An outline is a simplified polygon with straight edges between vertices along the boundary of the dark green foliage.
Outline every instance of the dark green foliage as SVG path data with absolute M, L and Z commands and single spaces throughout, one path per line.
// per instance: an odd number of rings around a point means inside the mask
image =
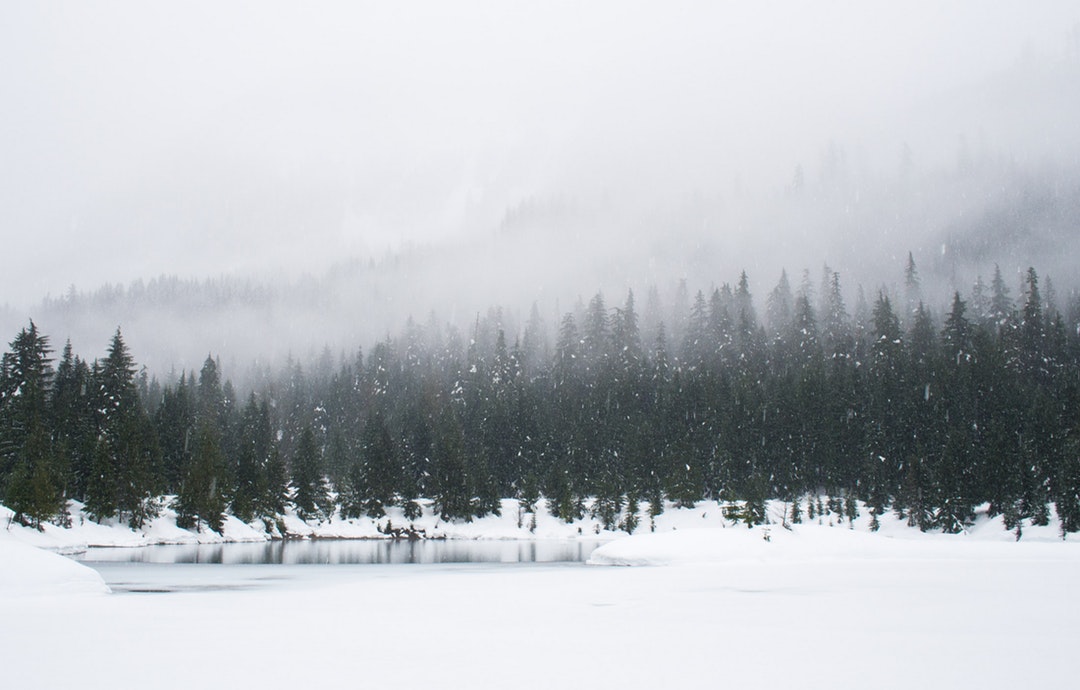
M 422 508 L 416 500 L 408 500 L 403 502 L 403 514 L 407 520 L 416 520 L 422 517 Z
M 55 373 L 51 404 L 51 425 L 53 432 L 55 457 L 59 468 L 66 470 L 66 492 L 69 497 L 84 501 L 96 442 L 96 436 L 90 392 L 90 367 L 74 354 L 69 341 L 65 346 Z
M 704 496 L 704 476 L 700 465 L 687 462 L 680 463 L 677 459 L 666 481 L 666 495 L 679 507 L 691 507 Z
M 49 403 L 53 388 L 53 375 L 48 338 L 39 333 L 32 320 L 27 328 L 22 329 L 10 344 L 11 350 L 0 359 L 0 498 L 14 510 L 16 520 L 38 528 L 42 522 L 66 515 L 64 456 L 59 454 L 50 432 Z
M 356 460 L 339 480 L 337 485 L 338 491 L 338 502 L 343 518 L 358 518 L 365 514 L 368 508 L 365 492 L 366 482 L 364 468 L 360 461 Z
M 609 530 L 616 529 L 622 508 L 623 496 L 611 485 L 609 484 L 595 496 L 592 508 L 592 516 L 600 522 L 604 529 Z
M 535 513 L 538 501 L 540 500 L 540 487 L 539 482 L 535 474 L 530 471 L 525 475 L 518 488 L 517 496 L 521 510 L 527 513 Z
M 766 518 L 764 504 L 758 501 L 748 501 L 741 503 L 730 502 L 723 506 L 722 512 L 725 518 L 735 524 L 742 523 L 748 528 L 766 523 Z
M 802 515 L 801 500 L 799 496 L 795 496 L 791 501 L 790 516 L 790 520 L 792 524 L 802 524 Z M 811 519 L 814 516 L 810 515 Z
M 26 439 L 15 467 L 9 478 L 4 501 L 15 511 L 15 520 L 40 529 L 42 522 L 54 520 L 66 514 L 66 502 L 60 484 L 60 476 L 56 469 L 56 461 L 43 434 L 37 429 Z
M 221 448 L 221 439 L 215 424 L 210 420 L 202 420 L 198 426 L 191 464 L 177 500 L 178 525 L 201 528 L 203 522 L 211 531 L 221 532 L 226 506 L 224 472 L 225 461 Z
M 471 522 L 475 513 L 475 504 L 466 468 L 464 440 L 460 426 L 454 414 L 448 410 L 442 416 L 437 427 L 433 452 L 433 465 L 434 471 L 431 478 L 431 497 L 434 502 L 436 511 L 443 520 L 463 519 Z
M 557 466 L 553 471 L 546 494 L 548 502 L 548 509 L 551 514 L 567 523 L 571 523 L 582 518 L 584 514 L 584 502 L 581 496 L 574 491 L 569 472 L 565 467 Z
M 638 513 L 640 506 L 636 495 L 631 494 L 627 500 L 626 513 L 622 523 L 621 528 L 629 534 L 633 534 L 639 523 Z
M 134 361 L 118 329 L 110 345 L 106 358 L 92 370 L 91 379 L 94 383 L 94 404 L 97 439 L 93 457 L 91 475 L 87 483 L 86 505 L 91 515 L 98 520 L 115 516 L 127 519 L 132 527 L 138 527 L 157 512 L 152 500 L 155 485 L 161 483 L 160 451 L 158 437 L 139 399 L 136 386 Z
M 317 443 L 313 430 L 310 426 L 303 429 L 292 461 L 292 479 L 293 491 L 292 502 L 299 516 L 303 519 L 328 517 L 325 510 L 328 498 L 328 489 L 322 469 L 322 452 Z
M 1031 268 L 1015 304 L 1000 273 L 936 313 L 909 255 L 899 296 L 880 289 L 874 301 L 859 297 L 849 315 L 839 275 L 826 267 L 819 287 L 806 278 L 795 292 L 783 274 L 759 322 L 745 272 L 736 282 L 692 293 L 682 282 L 668 314 L 656 289 L 639 319 L 633 293 L 613 309 L 600 293 L 563 316 L 550 350 L 538 308 L 523 328 L 498 308 L 478 318 L 466 337 L 452 328 L 409 321 L 404 332 L 335 365 L 329 350 L 307 370 L 293 360 L 278 374 L 267 373 L 239 404 L 215 357 L 163 384 L 139 373 L 118 331 L 105 358 L 89 364 L 66 347 L 54 372 L 47 342 L 32 323 L 11 342 L 0 373 L 0 495 L 29 525 L 62 518 L 69 497 L 84 500 L 89 514 L 139 524 L 154 513 L 154 494 L 176 494 L 182 521 L 216 527 L 226 509 L 247 521 L 280 515 L 290 501 L 302 517 L 330 518 L 330 480 L 344 516 L 381 515 L 394 504 L 415 520 L 424 496 L 442 519 L 468 520 L 500 510 L 500 497 L 517 496 L 522 517 L 542 508 L 570 523 L 583 517 L 586 505 L 605 527 L 636 530 L 634 503 L 647 499 L 652 527 L 667 498 L 682 506 L 718 499 L 738 507 L 736 519 L 752 524 L 766 521 L 765 500 L 781 497 L 791 502 L 786 521 L 803 520 L 801 496 L 810 497 L 806 519 L 851 524 L 863 500 L 873 528 L 889 510 L 923 530 L 964 531 L 984 503 L 1013 530 L 1050 522 L 1052 504 L 1066 533 L 1080 530 L 1080 334 L 1080 298 L 1059 306 Z
M 94 447 L 90 475 L 87 484 L 85 507 L 86 512 L 94 519 L 100 521 L 115 515 L 118 509 L 118 492 L 120 482 L 114 460 L 105 443 L 99 442 Z
M 284 514 L 286 509 L 286 505 L 289 499 L 290 487 L 288 471 L 286 464 L 277 448 L 273 447 L 266 465 L 266 479 L 265 488 L 261 497 L 261 511 L 264 516 L 271 517 Z
M 859 517 L 856 499 L 853 493 L 848 493 L 845 498 L 844 503 L 846 513 L 850 522 L 852 522 Z
M 236 463 L 232 489 L 231 510 L 234 515 L 246 523 L 258 516 L 271 517 L 274 511 L 266 506 L 263 498 L 267 490 L 267 466 L 270 458 L 272 443 L 269 415 L 265 404 L 259 407 L 253 393 L 245 406 L 235 445 L 233 450 Z
M 373 411 L 369 417 L 362 435 L 362 471 L 350 474 L 351 483 L 359 490 L 364 512 L 373 519 L 385 515 L 385 507 L 395 504 L 395 492 L 401 481 L 401 472 L 396 450 L 383 417 L 380 413 Z

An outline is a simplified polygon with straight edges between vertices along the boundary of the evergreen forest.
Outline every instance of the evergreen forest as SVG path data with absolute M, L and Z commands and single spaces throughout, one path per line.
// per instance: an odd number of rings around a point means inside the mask
M 1012 288 L 996 267 L 989 283 L 980 279 L 964 294 L 925 296 L 910 254 L 900 288 L 859 295 L 849 309 L 839 275 L 825 268 L 823 278 L 792 284 L 786 273 L 763 300 L 753 299 L 745 272 L 735 282 L 691 293 L 683 282 L 665 307 L 652 287 L 641 310 L 632 291 L 610 304 L 600 293 L 548 324 L 535 306 L 522 328 L 508 332 L 497 308 L 464 329 L 409 321 L 401 332 L 354 352 L 303 366 L 293 360 L 238 392 L 211 355 L 199 369 L 162 381 L 140 368 L 118 329 L 101 358 L 84 359 L 30 323 L 11 339 L 0 366 L 0 499 L 27 525 L 68 520 L 69 500 L 79 500 L 94 519 L 118 518 L 138 527 L 170 501 L 184 527 L 219 530 L 225 515 L 270 522 L 289 507 L 306 520 L 381 514 L 393 504 L 415 519 L 425 498 L 445 520 L 468 520 L 499 510 L 501 498 L 516 497 L 527 510 L 545 509 L 569 522 L 589 511 L 607 527 L 633 530 L 639 506 L 688 505 L 705 499 L 725 502 L 749 523 L 765 521 L 765 500 L 782 499 L 795 523 L 824 496 L 841 515 L 862 503 L 876 517 L 891 510 L 921 530 L 961 531 L 984 504 L 1020 537 L 1022 520 L 1046 525 L 1055 510 L 1066 533 L 1080 528 L 1080 296 L 1060 300 L 1031 267 Z

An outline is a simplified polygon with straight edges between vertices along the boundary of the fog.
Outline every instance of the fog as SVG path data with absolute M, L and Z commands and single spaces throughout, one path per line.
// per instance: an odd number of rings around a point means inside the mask
M 123 2 L 7 3 L 0 10 L 0 306 L 5 341 L 31 315 L 53 336 L 92 357 L 121 324 L 139 360 L 163 369 L 194 366 L 209 350 L 242 360 L 331 348 L 350 351 L 431 313 L 465 324 L 493 304 L 520 320 L 535 300 L 550 320 L 600 289 L 613 301 L 656 284 L 667 296 L 681 278 L 694 289 L 734 281 L 744 268 L 760 301 L 786 267 L 793 280 L 807 267 L 816 278 L 824 263 L 843 274 L 847 290 L 899 281 L 908 250 L 943 299 L 1000 263 L 1008 275 L 1034 264 L 1063 288 L 1077 285 L 1071 259 L 1080 253 L 1080 9 L 1075 2 L 837 3 L 438 2 L 378 3 L 197 2 L 170 4 Z M 139 291 L 160 277 L 254 286 L 280 296 L 251 309 L 251 300 L 156 302 Z M 71 301 L 66 310 L 40 300 L 97 291 L 108 283 L 140 299 Z

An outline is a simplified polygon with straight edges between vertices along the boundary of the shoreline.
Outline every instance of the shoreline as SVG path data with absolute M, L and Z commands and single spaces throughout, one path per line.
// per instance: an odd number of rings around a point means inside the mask
M 257 520 L 247 524 L 230 515 L 225 518 L 221 533 L 178 528 L 174 510 L 164 506 L 159 514 L 137 531 L 114 519 L 98 523 L 86 516 L 80 503 L 71 502 L 71 527 L 62 527 L 46 522 L 40 531 L 12 522 L 12 510 L 0 505 L 0 528 L 17 540 L 55 553 L 74 554 L 93 548 L 134 548 L 163 545 L 188 545 L 313 540 L 412 541 L 477 541 L 592 540 L 615 541 L 631 535 L 629 531 L 604 529 L 600 521 L 588 514 L 568 524 L 538 507 L 535 513 L 520 511 L 516 499 L 503 499 L 501 512 L 470 521 L 448 522 L 434 514 L 430 501 L 421 501 L 422 515 L 414 520 L 406 520 L 400 507 L 388 507 L 386 516 L 345 519 L 336 515 L 328 519 L 305 521 L 290 511 L 274 520 Z M 723 506 L 714 501 L 701 501 L 689 508 L 666 504 L 663 512 L 651 520 L 643 507 L 632 535 L 691 529 L 747 529 L 723 517 Z M 991 518 L 981 509 L 974 523 L 963 533 L 922 532 L 891 512 L 880 516 L 878 534 L 896 539 L 1018 542 L 1015 532 L 1005 530 L 1002 515 Z M 1021 542 L 1078 542 L 1080 537 L 1071 533 L 1063 537 L 1055 515 L 1045 527 L 1023 523 Z M 813 523 L 838 529 L 871 533 L 871 517 L 861 505 L 855 519 L 830 513 L 816 517 Z M 786 505 L 782 502 L 769 502 L 770 530 L 783 530 Z

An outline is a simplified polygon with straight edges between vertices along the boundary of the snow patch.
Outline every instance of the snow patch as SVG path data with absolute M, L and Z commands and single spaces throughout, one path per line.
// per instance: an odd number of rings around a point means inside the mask
M 69 595 L 104 594 L 110 591 L 98 572 L 63 556 L 30 546 L 13 537 L 9 531 L 0 529 L 0 600 L 31 595 Z

